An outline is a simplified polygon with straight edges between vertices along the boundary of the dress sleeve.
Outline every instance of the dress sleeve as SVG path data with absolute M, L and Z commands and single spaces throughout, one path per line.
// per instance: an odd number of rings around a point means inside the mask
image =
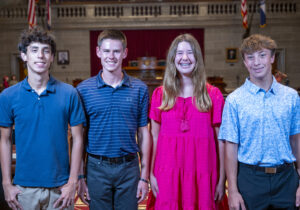
M 163 90 L 162 86 L 157 88 L 156 88 L 153 93 L 152 96 L 150 108 L 149 117 L 150 119 L 154 120 L 159 123 L 161 122 L 161 113 L 162 111 L 157 108 L 161 105 L 162 100 L 162 96 Z
M 222 113 L 224 106 L 224 100 L 223 96 L 221 92 L 218 88 L 214 87 L 212 87 L 212 90 L 210 96 L 211 96 L 212 104 L 212 123 L 214 127 L 219 127 L 221 123 L 222 119 Z

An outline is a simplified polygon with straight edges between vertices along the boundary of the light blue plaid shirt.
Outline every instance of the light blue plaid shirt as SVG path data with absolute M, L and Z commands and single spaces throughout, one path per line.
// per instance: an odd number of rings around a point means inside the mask
M 275 166 L 286 162 L 290 163 L 296 160 L 292 153 L 289 137 L 296 134 L 300 133 L 300 118 L 299 97 L 297 92 L 291 88 L 279 84 L 273 77 L 273 82 L 269 91 L 265 91 L 254 84 L 247 78 L 245 82 L 241 87 L 237 89 L 227 97 L 223 112 L 222 121 L 218 139 L 224 140 L 238 144 L 238 161 L 247 164 L 265 166 Z

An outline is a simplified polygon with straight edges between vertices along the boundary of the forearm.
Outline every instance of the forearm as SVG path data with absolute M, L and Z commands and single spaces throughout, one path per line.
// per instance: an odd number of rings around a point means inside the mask
M 150 173 L 153 174 L 155 162 L 156 154 L 157 143 L 160 130 L 160 124 L 155 121 L 156 120 L 151 120 L 151 134 L 152 142 L 153 146 L 152 144 L 151 164 Z
M 225 154 L 225 141 L 219 140 L 217 138 L 219 134 L 219 131 L 220 127 L 214 127 L 215 135 L 217 140 L 218 150 L 219 167 L 219 182 L 223 182 L 221 183 L 225 184 L 225 167 L 224 162 Z
M 228 183 L 228 189 L 229 193 L 234 192 L 238 192 L 237 181 L 238 159 L 237 161 L 237 144 L 226 142 L 225 145 L 225 167 L 226 175 Z
M 82 129 L 81 125 L 79 126 L 74 126 L 77 128 L 72 127 L 72 134 L 73 140 L 72 145 L 71 156 L 70 173 L 69 182 L 76 183 L 78 179 L 78 175 L 80 170 L 82 169 L 83 170 L 83 162 L 82 158 L 83 148 L 83 144 Z
M 224 162 L 225 156 L 225 142 L 223 141 L 218 141 L 219 157 L 219 181 L 223 181 L 221 182 L 225 183 L 226 176 L 225 175 L 225 160 Z
M 152 136 L 152 141 L 153 139 L 152 144 L 153 144 L 152 147 L 152 153 L 151 160 L 150 173 L 153 174 L 154 170 L 154 165 L 156 156 L 157 140 L 157 135 L 156 137 Z
M 150 162 L 150 153 L 151 143 L 149 131 L 147 126 L 140 128 L 138 134 L 138 140 L 140 149 L 141 165 L 141 178 L 146 179 L 146 181 L 149 177 L 149 172 L 150 166 L 149 168 Z
M 10 128 L 1 128 L 1 132 L 0 149 L 1 161 L 2 179 L 2 184 L 5 185 L 11 185 L 12 183 L 11 171 L 12 159 L 12 144 L 10 138 Z
M 295 156 L 296 160 L 296 166 L 299 177 L 300 175 L 300 134 L 295 134 L 297 135 L 290 136 L 290 141 L 292 149 L 293 155 Z

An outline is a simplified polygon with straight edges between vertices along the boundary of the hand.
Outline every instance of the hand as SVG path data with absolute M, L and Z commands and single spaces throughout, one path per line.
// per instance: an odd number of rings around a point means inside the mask
M 75 195 L 76 191 L 76 182 L 68 182 L 68 183 L 64 185 L 60 188 L 61 194 L 57 201 L 55 202 L 53 207 L 56 208 L 63 209 L 68 207 L 74 204 Z
M 146 197 L 149 191 L 148 183 L 145 182 L 140 180 L 138 184 L 137 193 L 136 197 L 139 198 L 138 203 L 142 202 Z
M 296 203 L 295 201 L 296 207 L 299 207 L 300 205 L 300 185 L 299 185 L 296 192 Z
M 152 173 L 150 176 L 150 181 L 152 192 L 155 197 L 157 197 L 157 195 L 159 192 L 158 186 L 156 178 Z
M 86 183 L 84 179 L 80 179 L 78 185 L 78 195 L 82 202 L 86 204 L 87 205 L 89 205 L 90 198 L 88 190 Z
M 217 202 L 220 202 L 222 200 L 225 193 L 225 183 L 219 180 L 219 181 L 216 187 L 214 200 Z
M 11 184 L 5 185 L 7 184 L 3 184 L 3 187 L 5 195 L 5 199 L 8 204 L 9 207 L 14 210 L 23 210 L 23 209 L 20 203 L 18 202 L 17 197 L 18 194 L 22 193 L 20 189 L 15 186 Z
M 240 193 L 239 192 L 235 192 L 231 193 L 229 192 L 228 196 L 229 206 L 230 210 L 246 210 L 246 208 L 242 197 Z

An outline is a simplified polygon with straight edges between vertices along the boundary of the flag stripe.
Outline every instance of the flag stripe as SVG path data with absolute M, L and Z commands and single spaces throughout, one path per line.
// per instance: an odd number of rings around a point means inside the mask
M 246 0 L 241 0 L 241 12 L 243 24 L 243 27 L 247 29 L 248 28 L 248 24 L 247 15 L 248 17 L 247 10 L 247 4 Z
M 30 28 L 31 28 L 35 25 L 36 25 L 35 7 L 35 0 L 29 0 L 28 5 L 28 23 Z

